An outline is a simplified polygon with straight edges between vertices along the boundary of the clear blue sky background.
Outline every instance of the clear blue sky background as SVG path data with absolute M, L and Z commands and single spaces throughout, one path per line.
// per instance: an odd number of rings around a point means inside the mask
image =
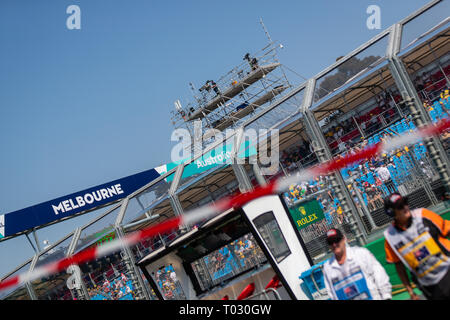
M 366 8 L 373 3 L 381 6 L 382 31 L 428 2 L 424 0 L 271 1 L 263 0 L 196 1 L 90 0 L 1 0 L 0 6 L 0 213 L 6 213 L 170 162 L 172 127 L 169 114 L 176 99 L 186 102 L 191 97 L 188 85 L 191 81 L 199 87 L 206 79 L 216 79 L 241 62 L 244 53 L 257 51 L 267 43 L 258 20 L 262 17 L 273 39 L 280 41 L 285 47 L 280 54 L 281 62 L 307 78 L 312 76 L 334 62 L 337 57 L 348 53 L 381 31 L 366 29 Z M 34 253 L 24 237 L 0 243 L 0 276 Z M 39 239 L 57 240 L 81 223 L 94 217 L 89 215 L 38 232 Z M 81 30 L 67 30 L 66 25 L 66 9 L 71 3 L 81 7 Z M 298 84 L 301 79 L 288 72 L 288 77 Z

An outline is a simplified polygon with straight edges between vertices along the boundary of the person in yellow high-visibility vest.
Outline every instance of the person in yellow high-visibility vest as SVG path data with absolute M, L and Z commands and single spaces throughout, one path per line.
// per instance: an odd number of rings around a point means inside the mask
M 407 198 L 398 193 L 394 193 L 385 199 L 385 210 L 388 215 L 394 218 L 394 222 L 390 225 L 384 233 L 385 237 L 386 262 L 395 264 L 398 275 L 405 286 L 412 299 L 416 300 L 420 298 L 413 292 L 406 270 L 407 267 L 416 279 L 421 290 L 428 299 L 437 300 L 450 300 L 450 242 L 447 238 L 450 234 L 450 221 L 444 219 L 437 214 L 425 208 L 420 208 L 413 210 L 409 209 Z

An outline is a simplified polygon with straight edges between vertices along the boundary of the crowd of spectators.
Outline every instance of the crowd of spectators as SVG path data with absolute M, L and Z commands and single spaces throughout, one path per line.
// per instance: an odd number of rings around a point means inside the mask
M 358 116 L 352 116 L 346 119 L 338 121 L 338 120 L 329 121 L 330 124 L 324 134 L 327 142 L 332 150 L 333 154 L 338 152 L 342 152 L 353 142 L 362 136 L 369 136 L 378 130 L 380 127 L 388 125 L 401 117 L 401 109 L 403 108 L 401 104 L 401 97 L 397 90 L 392 89 L 388 89 L 375 96 L 370 105 L 357 113 Z
M 443 88 L 447 86 L 447 79 L 450 74 L 450 64 L 448 64 L 444 67 L 435 69 L 434 71 L 423 72 L 416 75 L 414 82 L 416 89 L 420 95 L 421 99 L 431 101 L 436 100 L 441 93 Z M 445 71 L 445 76 L 443 75 Z
M 420 142 L 411 146 L 406 146 L 393 151 L 350 166 L 341 172 L 348 185 L 349 191 L 357 206 L 362 207 L 361 197 L 370 212 L 383 206 L 383 197 L 394 191 L 398 191 L 400 185 L 409 181 L 413 173 L 419 178 L 431 180 L 436 174 L 431 166 L 424 143 Z M 350 154 L 356 153 L 360 150 L 371 144 L 408 131 L 415 129 L 410 116 L 403 108 L 400 95 L 396 91 L 388 90 L 375 97 L 376 107 L 357 118 L 351 117 L 343 121 L 338 120 L 344 114 L 337 112 L 326 122 L 329 129 L 324 133 L 331 149 L 337 151 L 335 155 L 338 159 Z M 320 190 L 327 190 L 316 197 L 324 211 L 326 219 L 304 229 L 303 234 L 311 233 L 311 238 L 334 225 L 347 223 L 338 200 L 332 191 L 326 178 L 321 177 L 313 180 L 296 185 L 292 185 L 284 195 L 286 202 L 291 205 Z M 434 73 L 424 73 L 416 85 L 420 93 L 424 107 L 430 113 L 433 123 L 449 116 L 450 103 L 448 83 L 440 70 Z M 288 174 L 299 169 L 304 165 L 302 159 L 313 157 L 310 145 L 302 142 L 298 149 L 291 152 L 286 151 L 282 153 L 281 164 Z M 450 145 L 450 132 L 446 132 L 442 136 L 446 150 Z M 450 74 L 450 65 L 444 69 Z
M 241 273 L 243 271 L 253 267 L 259 263 L 262 256 L 260 248 L 255 243 L 255 241 L 251 235 L 248 234 L 217 250 L 203 258 L 211 276 L 212 282 L 218 282 L 222 281 L 230 276 Z
M 248 270 L 266 262 L 266 258 L 261 249 L 257 244 L 251 234 L 247 234 L 239 238 L 203 257 L 193 262 L 192 266 L 196 273 L 198 280 L 200 281 L 203 288 L 208 288 L 221 283 L 232 277 L 236 276 Z
M 132 282 L 128 280 L 125 274 L 121 272 L 120 276 L 114 279 L 110 280 L 107 278 L 104 279 L 103 283 L 96 284 L 91 287 L 87 288 L 91 300 L 134 300 L 134 294 Z
M 156 271 L 156 273 L 152 273 L 155 281 L 158 286 L 160 291 L 164 296 L 166 300 L 185 300 L 186 298 L 182 288 L 179 280 L 173 267 L 171 263 L 167 266 L 163 266 Z
M 362 139 L 366 138 L 380 130 L 405 117 L 408 112 L 402 102 L 402 98 L 396 87 L 391 87 L 378 94 L 363 107 L 352 116 L 345 118 L 345 114 L 340 110 L 338 110 L 325 119 L 324 134 L 326 140 L 331 150 L 334 155 L 342 153 L 360 143 Z M 434 71 L 418 73 L 415 79 L 414 83 L 426 109 L 430 111 L 434 102 L 440 99 L 441 104 L 445 103 L 444 98 L 446 89 L 448 97 L 448 81 L 439 67 Z M 288 172 L 295 170 L 306 164 L 310 164 L 316 160 L 310 145 L 308 142 L 302 141 L 294 148 L 283 152 L 281 158 L 281 164 Z M 443 69 L 448 77 L 450 74 L 450 63 Z M 447 108 L 443 107 L 443 112 L 448 113 Z

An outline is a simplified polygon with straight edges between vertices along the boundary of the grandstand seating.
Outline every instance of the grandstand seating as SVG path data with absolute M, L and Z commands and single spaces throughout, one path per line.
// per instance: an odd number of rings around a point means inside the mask
M 385 163 L 393 163 L 388 168 L 393 183 L 396 190 L 411 174 L 412 170 L 415 165 L 412 161 L 425 161 L 427 150 L 423 143 L 419 142 L 403 150 L 398 150 L 385 156 Z M 377 184 L 378 175 L 370 169 L 369 160 L 364 163 L 358 163 L 341 170 L 342 175 L 345 180 L 354 175 L 358 177 L 356 181 L 366 205 L 368 204 L 368 199 L 367 192 L 363 186 L 366 181 L 371 187 Z M 385 134 L 392 135 L 399 135 L 417 129 L 409 116 L 400 119 L 391 124 L 367 138 L 367 145 L 379 143 Z M 433 101 L 428 111 L 433 122 L 435 123 L 449 116 L 446 110 L 450 110 L 450 98 L 448 94 L 448 89 L 445 88 L 445 79 L 435 86 L 441 89 L 437 99 Z M 363 121 L 369 121 L 371 117 L 375 116 L 381 112 L 381 108 L 376 107 L 358 118 Z M 296 201 L 302 198 L 299 194 L 299 192 L 285 192 L 285 198 L 289 201 Z M 352 130 L 340 139 L 345 142 L 359 136 L 359 130 Z M 384 183 L 379 184 L 377 187 L 382 195 L 387 195 L 389 191 Z M 315 181 L 308 181 L 308 189 L 316 185 Z M 337 146 L 337 142 L 333 141 L 330 145 L 331 150 Z M 442 75 L 439 71 L 432 75 L 432 77 Z M 446 72 L 450 71 L 450 64 L 445 68 Z M 335 207 L 340 205 L 335 197 Z M 394 97 L 395 101 L 401 98 L 398 96 Z M 414 159 L 410 159 L 410 153 Z M 305 193 L 303 197 L 309 194 Z M 407 150 L 412 152 L 404 152 Z M 329 214 L 324 214 L 329 217 Z M 341 154 L 345 155 L 345 152 Z
M 121 283 L 120 282 L 119 286 L 118 291 L 111 291 L 107 292 L 100 290 L 102 289 L 98 290 L 96 294 L 91 297 L 91 300 L 134 300 L 133 295 L 133 288 L 132 281 L 128 280 L 125 284 Z M 120 281 L 120 277 L 111 282 L 111 288 L 115 288 L 116 284 L 116 283 Z M 119 290 L 122 294 L 118 294 Z

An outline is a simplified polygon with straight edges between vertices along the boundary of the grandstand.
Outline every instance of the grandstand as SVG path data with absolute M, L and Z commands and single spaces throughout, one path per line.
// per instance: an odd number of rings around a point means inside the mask
M 449 1 L 435 0 L 375 37 L 301 85 L 293 88 L 281 74 L 273 84 L 286 86 L 269 100 L 261 99 L 277 86 L 252 94 L 257 107 L 247 113 L 240 110 L 242 117 L 218 116 L 229 108 L 226 103 L 236 97 L 235 104 L 245 103 L 245 97 L 220 95 L 234 90 L 228 85 L 238 78 L 236 69 L 223 78 L 224 86 L 217 97 L 212 91 L 197 100 L 197 109 L 183 111 L 186 120 L 176 116 L 175 127 L 200 117 L 208 126 L 222 129 L 231 126 L 247 129 L 279 129 L 280 165 L 277 172 L 264 176 L 260 172 L 265 165 L 259 152 L 244 164 L 217 164 L 204 171 L 184 176 L 185 169 L 201 157 L 191 159 L 173 168 L 108 208 L 89 223 L 82 226 L 3 276 L 2 280 L 90 247 L 101 245 L 103 235 L 113 233 L 117 238 L 206 204 L 216 202 L 226 196 L 248 191 L 280 176 L 287 176 L 302 168 L 307 168 L 333 156 L 339 158 L 391 136 L 401 135 L 430 122 L 436 123 L 450 115 L 450 78 Z M 226 294 L 235 300 L 241 290 L 252 281 L 256 283 L 256 292 L 262 292 L 267 283 L 276 273 L 236 208 L 217 217 L 192 227 L 185 226 L 154 238 L 145 239 L 135 246 L 81 265 L 82 287 L 70 290 L 65 283 L 70 275 L 64 272 L 38 280 L 0 294 L 2 299 L 90 299 L 94 300 L 147 299 L 219 299 Z M 443 203 L 447 198 L 450 145 L 447 132 L 439 139 L 423 141 L 347 167 L 336 174 L 322 176 L 290 187 L 282 196 L 288 209 L 313 198 L 318 201 L 325 218 L 298 231 L 314 263 L 322 262 L 329 254 L 324 238 L 327 230 L 332 227 L 342 228 L 350 241 L 367 241 L 373 233 L 391 221 L 382 211 L 382 198 L 393 190 L 412 196 L 411 207 L 426 207 Z M 249 69 L 245 79 L 253 77 L 242 89 L 250 90 L 257 70 Z M 186 278 L 194 283 L 195 288 L 186 288 Z M 204 154 L 214 150 L 217 144 L 211 143 Z M 283 298 L 288 297 L 282 288 L 277 288 Z M 233 143 L 236 133 L 226 141 Z M 272 150 L 270 135 L 266 139 Z M 259 144 L 252 144 L 255 149 L 259 151 Z

